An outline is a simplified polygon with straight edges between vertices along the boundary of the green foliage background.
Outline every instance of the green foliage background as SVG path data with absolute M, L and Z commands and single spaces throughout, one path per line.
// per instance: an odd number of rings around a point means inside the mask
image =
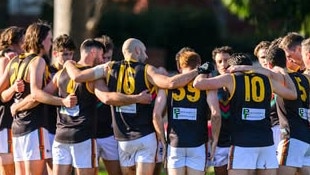
M 179 49 L 185 46 L 194 48 L 202 57 L 203 61 L 211 61 L 211 51 L 216 47 L 227 45 L 232 46 L 236 52 L 246 52 L 252 54 L 256 44 L 263 40 L 272 40 L 284 35 L 288 32 L 294 31 L 302 33 L 306 38 L 310 33 L 310 3 L 306 0 L 213 0 L 224 3 L 225 12 L 231 14 L 225 14 L 227 18 L 227 23 L 239 21 L 236 24 L 223 26 L 227 32 L 224 38 L 221 34 L 222 29 L 212 8 L 204 6 L 200 7 L 188 5 L 177 7 L 172 5 L 166 6 L 158 6 L 151 4 L 148 11 L 138 15 L 132 13 L 132 8 L 127 5 L 120 6 L 118 3 L 112 3 L 108 5 L 104 12 L 103 17 L 97 29 L 96 36 L 106 34 L 112 37 L 118 50 L 115 55 L 117 59 L 121 59 L 120 48 L 124 40 L 130 37 L 135 37 L 140 39 L 146 44 L 147 48 L 159 48 L 165 51 L 166 55 L 166 63 L 168 70 L 176 70 L 174 56 Z M 44 11 L 43 18 L 52 21 L 52 7 L 47 7 Z
M 272 36 L 276 34 L 284 34 L 290 31 L 296 31 L 301 33 L 309 37 L 310 31 L 310 4 L 308 0 L 221 0 L 225 6 L 231 13 L 236 15 L 247 22 L 252 24 L 256 26 L 257 32 L 262 35 L 267 35 Z

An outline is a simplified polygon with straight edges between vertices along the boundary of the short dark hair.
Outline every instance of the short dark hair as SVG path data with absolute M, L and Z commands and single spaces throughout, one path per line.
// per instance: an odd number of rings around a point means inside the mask
M 235 65 L 251 65 L 253 64 L 251 59 L 249 55 L 244 53 L 233 53 L 227 61 L 227 62 L 230 66 Z
M 110 37 L 106 35 L 102 35 L 101 37 L 98 37 L 94 39 L 102 43 L 104 52 L 106 52 L 110 50 L 113 50 L 114 49 L 114 45 L 113 41 Z
M 279 47 L 280 44 L 283 38 L 281 37 L 277 37 L 279 38 L 275 38 L 275 39 L 271 41 L 269 48 L 274 47 Z
M 212 59 L 215 60 L 215 56 L 219 53 L 226 53 L 230 55 L 234 54 L 233 53 L 233 51 L 232 47 L 228 46 L 221 46 L 223 47 L 218 47 L 214 49 L 213 48 L 212 55 Z
M 104 46 L 103 45 L 101 42 L 97 41 L 94 39 L 89 38 L 89 39 L 84 40 L 81 45 L 80 48 L 81 52 L 83 50 L 90 51 L 91 48 L 103 49 Z
M 285 36 L 283 38 L 280 44 L 280 46 L 283 50 L 284 49 L 294 50 L 296 47 L 297 46 L 301 45 L 301 43 L 304 39 L 304 37 L 298 33 L 296 32 L 291 32 L 289 33 Z
M 74 43 L 74 42 L 70 36 L 66 34 L 63 34 L 54 39 L 53 44 L 53 51 L 57 51 L 59 52 L 64 50 L 65 49 L 69 49 L 67 50 L 73 51 L 77 48 L 76 47 Z
M 267 50 L 266 60 L 273 66 L 278 66 L 284 68 L 286 67 L 286 55 L 284 50 L 283 49 L 276 46 L 269 48 L 268 52 Z

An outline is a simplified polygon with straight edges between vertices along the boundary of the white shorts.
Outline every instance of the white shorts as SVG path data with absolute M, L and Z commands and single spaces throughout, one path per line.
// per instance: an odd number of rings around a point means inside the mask
M 173 147 L 169 145 L 168 144 L 167 159 L 167 168 L 174 168 L 189 167 L 196 170 L 200 171 L 204 171 L 205 170 L 206 160 L 206 148 L 204 143 L 202 146 L 196 147 L 183 148 L 179 147 Z
M 119 160 L 118 150 L 118 146 L 117 142 L 114 137 L 115 136 L 109 136 L 111 137 L 102 138 L 98 138 L 96 139 L 97 143 L 98 155 L 99 158 L 103 158 L 105 160 Z
M 43 128 L 39 128 L 39 129 L 33 131 L 23 136 L 13 137 L 13 143 L 14 161 L 18 161 L 37 160 L 41 160 L 48 159 L 52 157 L 52 153 L 50 145 L 48 136 L 48 132 L 47 130 Z
M 213 166 L 216 167 L 220 167 L 228 164 L 228 160 L 230 147 L 219 147 L 217 146 L 216 148 L 214 157 L 213 162 Z
M 229 156 L 228 169 L 273 169 L 278 168 L 278 164 L 276 156 L 276 151 L 274 145 L 270 146 L 262 147 L 247 147 L 231 146 Z
M 276 125 L 271 128 L 273 132 L 273 137 L 275 148 L 277 148 L 280 141 L 281 141 L 281 137 L 280 126 L 278 125 Z
M 279 165 L 295 167 L 299 168 L 305 166 L 310 166 L 310 144 L 307 143 L 293 138 L 289 138 L 291 139 L 287 139 L 281 140 L 278 146 L 278 157 Z
M 12 133 L 11 129 L 10 129 L 5 128 L 0 131 L 0 140 L 1 138 L 0 145 L 0 153 L 11 153 L 13 152 L 12 137 Z
M 53 144 L 53 164 L 64 165 L 71 165 L 76 168 L 94 168 L 98 166 L 97 155 L 96 140 L 94 139 L 89 139 L 87 140 L 79 143 L 69 144 L 60 143 L 55 140 Z
M 52 146 L 55 138 L 55 134 L 49 133 L 49 141 L 52 148 Z
M 153 149 L 157 147 L 157 140 L 155 134 L 156 133 L 152 133 L 150 134 L 138 139 L 129 141 L 118 141 L 119 147 L 119 152 L 120 162 L 121 166 L 126 167 L 134 166 L 137 162 L 151 163 L 155 163 L 156 149 Z

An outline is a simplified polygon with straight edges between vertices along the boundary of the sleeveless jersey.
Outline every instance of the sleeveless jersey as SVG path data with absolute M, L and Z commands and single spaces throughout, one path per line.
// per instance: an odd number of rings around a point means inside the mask
M 12 105 L 13 101 L 13 99 L 9 101 L 4 103 L 0 101 L 0 132 L 2 129 L 9 128 L 10 130 L 13 120 L 10 110 L 10 106 Z
M 54 134 L 55 134 L 56 130 L 57 114 L 57 107 L 52 105 L 46 105 L 47 114 L 47 129 L 49 133 Z M 48 67 L 48 78 L 47 82 L 48 84 L 51 80 L 52 82 L 53 77 L 58 71 L 60 69 L 58 69 L 53 65 L 49 66 Z
M 97 112 L 97 116 L 98 114 L 97 121 L 97 131 L 96 138 L 104 138 L 109 137 L 113 135 L 112 120 L 111 108 L 110 106 L 103 103 L 99 100 L 97 100 L 97 106 L 96 104 Z
M 271 125 L 272 127 L 278 125 L 279 125 L 279 118 L 278 116 L 276 104 L 277 94 L 274 94 L 273 92 L 271 102 L 270 104 L 271 108 L 270 115 Z
M 91 138 L 95 138 L 96 127 L 95 123 L 96 117 L 96 102 L 97 98 L 93 91 L 90 87 L 89 82 L 83 83 L 77 83 L 71 80 L 65 69 L 63 69 L 58 78 L 58 85 L 59 89 L 58 94 L 61 97 L 65 97 L 71 94 L 76 94 L 78 101 L 77 105 L 71 108 L 67 108 L 63 106 L 57 107 L 57 112 L 58 116 L 57 121 L 57 127 L 56 131 L 55 140 L 61 143 L 69 144 L 82 142 Z M 79 69 L 85 69 L 89 67 L 79 67 Z
M 10 130 L 13 120 L 10 110 L 10 106 L 12 105 L 13 101 L 14 100 L 10 100 L 9 102 L 4 103 L 0 102 L 0 132 L 2 129 L 9 128 Z
M 9 128 L 10 130 L 12 123 L 13 119 L 10 111 L 10 107 L 12 104 L 13 100 L 9 100 L 11 101 L 4 103 L 0 101 L 0 132 L 2 129 Z M 4 59 L 3 55 L 1 57 L 0 55 L 1 59 Z
M 152 122 L 152 113 L 153 109 L 152 105 L 148 104 L 132 104 L 130 105 L 117 107 L 113 106 L 113 128 L 116 139 L 121 141 L 132 140 L 140 138 L 154 132 L 155 131 Z M 147 65 L 143 63 L 132 61 L 127 61 L 124 60 L 116 62 L 112 62 L 112 66 L 107 79 L 109 90 L 112 91 L 119 92 L 130 95 L 131 94 L 138 94 L 144 90 L 148 89 L 151 90 L 151 87 L 146 77 L 146 69 Z
M 269 115 L 270 111 L 270 103 L 272 91 L 271 83 L 268 77 L 264 75 L 255 73 L 237 73 L 233 74 L 235 89 L 230 102 L 231 106 L 231 115 L 230 120 L 232 132 L 231 131 L 232 140 L 232 144 L 237 146 L 246 147 L 256 147 L 269 146 L 273 145 L 273 137 Z
M 208 138 L 207 122 L 210 115 L 210 110 L 207 103 L 206 98 L 206 91 L 201 91 L 193 87 L 192 81 L 185 86 L 177 89 L 168 90 L 167 104 L 168 104 L 168 115 L 167 140 L 170 145 L 174 147 L 196 147 L 201 145 L 207 142 Z
M 307 143 L 310 143 L 310 126 L 309 121 L 310 123 L 309 98 L 310 89 L 309 84 L 309 79 L 304 75 L 298 72 L 291 72 L 289 74 L 295 85 L 297 92 L 297 100 L 286 100 L 279 97 L 277 97 L 277 103 L 278 115 L 285 116 L 288 120 L 290 128 L 290 137 L 293 138 L 303 141 Z
M 14 117 L 14 119 L 12 125 L 12 130 L 13 136 L 22 136 L 31 132 L 39 128 L 40 127 L 44 127 L 45 125 L 45 117 L 44 115 L 42 116 L 44 113 L 44 106 L 43 104 L 39 104 L 39 105 L 31 109 L 27 110 L 17 113 Z M 35 59 L 40 59 L 40 57 L 35 54 L 22 54 L 12 60 L 9 65 L 10 85 L 13 85 L 16 80 L 19 79 L 23 79 L 25 84 L 24 91 L 19 93 L 15 93 L 14 97 L 14 101 L 19 101 L 21 100 L 30 94 L 30 83 L 25 81 L 26 76 L 28 71 L 29 71 L 29 63 Z M 42 81 L 44 86 L 45 79 L 46 75 L 45 71 Z
M 218 142 L 218 146 L 221 147 L 230 147 L 231 145 L 230 126 L 229 122 L 229 118 L 231 114 L 230 110 L 231 106 L 229 100 L 230 95 L 229 91 L 224 89 L 225 88 L 220 88 L 219 90 L 218 88 L 218 93 L 219 105 L 221 113 L 221 126 L 219 138 Z

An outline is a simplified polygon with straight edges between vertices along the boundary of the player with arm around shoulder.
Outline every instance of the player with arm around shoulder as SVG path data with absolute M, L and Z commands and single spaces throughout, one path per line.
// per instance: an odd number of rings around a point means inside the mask
M 266 75 L 253 73 L 254 72 L 239 72 L 232 74 L 225 74 L 210 78 L 204 78 L 199 75 L 194 81 L 194 87 L 201 89 L 217 89 L 221 87 L 226 87 L 231 94 L 230 102 L 232 106 L 232 114 L 230 118 L 232 140 L 232 144 L 230 152 L 230 158 L 228 165 L 228 174 L 233 175 L 242 174 L 246 175 L 256 172 L 260 174 L 276 174 L 276 170 L 278 167 L 275 148 L 273 145 L 272 130 L 271 132 L 268 110 L 270 107 L 270 98 L 273 91 L 288 99 L 296 99 L 296 92 L 292 82 L 288 82 L 288 87 L 284 87 L 281 83 L 272 79 L 271 82 Z M 252 63 L 247 55 L 240 53 L 235 53 L 228 60 L 229 65 L 236 65 L 240 64 L 245 65 L 251 65 Z M 257 152 L 257 150 L 261 150 L 261 156 L 244 158 L 244 155 L 252 155 L 251 151 Z M 247 154 L 243 153 L 247 150 Z M 272 89 L 273 86 L 276 89 Z M 250 94 L 245 92 L 251 92 Z

